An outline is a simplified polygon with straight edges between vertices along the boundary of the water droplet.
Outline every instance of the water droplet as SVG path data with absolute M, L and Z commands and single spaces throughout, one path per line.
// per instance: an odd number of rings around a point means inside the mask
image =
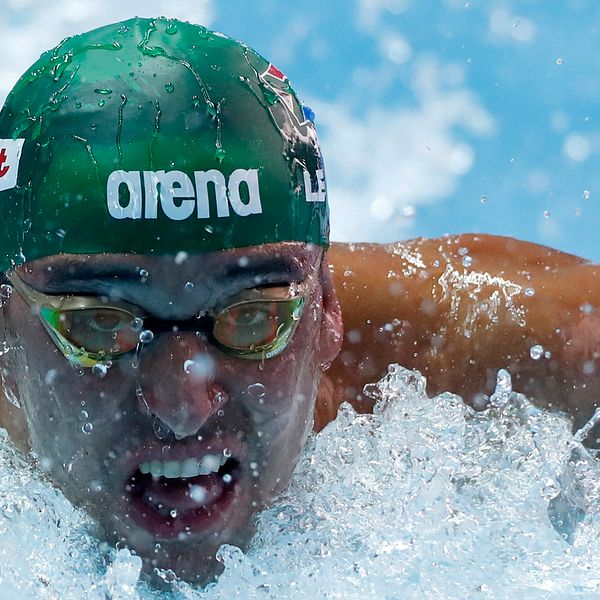
M 93 431 L 93 427 L 92 423 L 88 422 L 85 422 L 81 429 L 83 433 L 89 435 Z
M 555 62 L 557 66 L 558 64 L 559 66 L 564 64 L 564 59 L 560 57 L 558 58 L 557 58 Z
M 524 295 L 527 297 L 531 297 L 535 295 L 535 291 L 533 288 L 529 287 L 524 290 Z
M 227 473 L 223 475 L 222 479 L 225 484 L 228 484 L 232 482 L 232 476 L 229 474 Z
M 154 433 L 157 438 L 161 440 L 167 439 L 170 435 L 170 431 L 169 427 L 164 424 L 159 418 L 155 417 L 152 424 Z M 165 454 L 164 450 L 162 454 Z
M 21 404 L 11 386 L 7 382 L 6 378 L 9 374 L 9 370 L 3 368 L 0 372 L 0 377 L 1 387 L 3 390 L 5 396 L 11 404 L 20 409 L 22 408 Z
M 188 281 L 188 282 L 185 283 L 184 288 L 186 291 L 190 291 L 194 289 L 195 285 L 193 282 Z
M 211 377 L 214 373 L 214 361 L 208 354 L 199 354 L 190 359 L 186 360 L 183 365 L 184 372 L 191 374 L 196 377 L 201 378 Z
M 190 496 L 195 502 L 199 503 L 203 503 L 207 497 L 207 493 L 206 489 L 199 485 L 192 485 L 189 490 Z
M 183 251 L 181 251 L 176 254 L 174 261 L 176 265 L 180 265 L 184 263 L 188 258 L 189 254 Z
M 96 363 L 98 364 L 93 365 L 92 369 L 92 373 L 97 377 L 101 379 L 102 378 L 106 376 L 108 371 L 108 367 L 104 364 Z
M 214 395 L 213 399 L 213 403 L 216 405 L 220 404 L 225 401 L 226 397 L 226 396 L 223 392 L 219 392 Z
M 84 410 L 82 410 L 79 415 L 79 420 L 82 422 L 88 421 L 87 420 L 89 416 L 88 412 Z
M 79 101 L 76 102 L 76 107 L 77 109 L 81 109 L 82 107 L 82 103 Z
M 583 303 L 579 308 L 580 312 L 584 314 L 591 314 L 594 310 L 594 306 L 589 303 Z
M 258 469 L 258 463 L 256 462 L 251 462 L 250 464 L 250 468 L 254 470 Z
M 504 369 L 500 369 L 497 374 L 495 391 L 490 398 L 490 403 L 497 408 L 503 408 L 509 403 L 512 390 L 512 382 L 510 374 Z
M 224 417 L 225 415 L 225 411 L 223 409 L 219 409 L 221 410 L 218 410 L 217 415 L 219 417 Z
M 582 372 L 586 375 L 593 375 L 596 371 L 596 366 L 593 360 L 585 361 L 582 367 Z
M 488 200 L 487 196 L 486 195 L 482 195 L 480 198 L 480 202 L 483 204 L 486 204 Z
M 177 25 L 174 23 L 169 23 L 166 28 L 165 33 L 169 35 L 173 35 L 177 33 Z
M 4 284 L 0 285 L 0 298 L 7 300 L 12 296 L 13 290 L 12 286 L 7 284 Z
M 49 369 L 46 374 L 44 380 L 46 385 L 52 385 L 54 382 L 56 378 L 58 373 L 56 369 Z
M 138 400 L 140 406 L 143 410 L 147 417 L 152 414 L 149 406 L 142 389 L 139 385 L 136 388 L 136 396 Z
M 153 331 L 149 330 L 144 330 L 140 332 L 139 337 L 139 342 L 143 344 L 147 344 L 153 341 L 154 337 Z
M 217 147 L 215 151 L 215 157 L 219 162 L 223 161 L 226 155 L 226 151 L 221 147 Z
M 149 276 L 149 272 L 145 269 L 140 269 L 139 272 L 139 276 L 142 278 L 146 278 Z
M 106 103 L 104 99 L 100 99 L 98 102 L 98 106 L 101 107 L 103 107 Z
M 107 88 L 98 88 L 94 90 L 95 92 L 96 93 L 102 95 L 107 95 L 112 94 L 112 90 Z
M 463 256 L 462 261 L 461 260 L 463 267 L 467 268 L 472 266 L 473 262 L 473 258 L 470 256 Z
M 255 383 L 248 386 L 247 389 L 248 396 L 253 400 L 258 400 L 262 398 L 266 395 L 266 390 L 264 385 L 260 383 Z
M 589 200 L 590 198 L 590 191 L 588 190 L 584 190 L 583 193 L 583 199 L 585 200 Z
M 101 492 L 103 489 L 103 487 L 100 481 L 96 480 L 92 480 L 90 483 L 90 491 L 97 493 Z
M 497 376 L 497 380 L 496 391 L 507 392 L 509 393 L 512 392 L 512 382 L 510 374 L 505 369 L 499 369 Z
M 169 82 L 165 84 L 165 90 L 169 93 L 173 93 L 173 92 L 175 88 L 174 84 L 170 82 Z
M 243 268 L 247 267 L 249 263 L 249 261 L 248 257 L 244 256 L 243 256 L 238 259 L 238 265 Z
M 210 225 L 206 225 L 204 228 L 206 232 L 210 234 L 214 233 L 214 228 L 211 226 Z
M 223 456 L 226 458 L 231 458 L 232 454 L 232 452 L 229 448 L 225 448 L 223 451 Z
M 535 360 L 539 360 L 543 355 L 544 353 L 544 349 L 541 345 L 537 344 L 530 348 L 530 357 Z
M 548 477 L 544 482 L 540 492 L 543 498 L 548 501 L 556 497 L 560 492 L 560 487 L 559 483 L 552 478 Z
M 138 317 L 131 322 L 130 326 L 133 331 L 141 331 L 143 326 L 143 319 L 142 319 Z
M 550 211 L 546 210 L 544 211 L 543 212 L 543 217 L 545 218 L 549 218 L 550 216 Z
M 172 509 L 169 513 L 170 515 L 173 519 L 177 518 L 178 513 L 176 509 Z

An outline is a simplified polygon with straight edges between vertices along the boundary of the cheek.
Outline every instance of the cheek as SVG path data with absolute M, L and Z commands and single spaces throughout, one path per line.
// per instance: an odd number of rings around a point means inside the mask
M 307 409 L 314 395 L 318 378 L 318 370 L 310 354 L 310 350 L 301 351 L 296 348 L 290 348 L 284 355 L 251 367 L 245 375 L 236 377 L 236 381 L 240 386 L 239 393 L 245 406 L 254 412 L 279 414 L 294 413 Z
M 278 357 L 249 365 L 241 392 L 244 403 L 254 416 L 256 423 L 262 427 L 270 421 L 272 428 L 270 432 L 272 436 L 290 440 L 305 437 L 305 429 L 310 430 L 312 423 L 312 414 L 321 371 L 317 363 L 318 321 L 312 318 L 314 306 L 310 306 L 308 312 L 305 312 L 290 344 Z
M 289 359 L 281 362 L 280 369 L 275 369 L 272 378 L 249 386 L 246 402 L 253 416 L 256 429 L 260 430 L 264 433 L 263 441 L 268 443 L 270 453 L 275 456 L 285 470 L 291 460 L 293 466 L 304 445 L 308 434 L 312 430 L 313 415 L 318 379 L 310 360 L 295 360 L 291 354 Z
M 64 468 L 73 462 L 77 465 L 86 456 L 102 455 L 108 445 L 112 443 L 111 438 L 117 436 L 124 411 L 135 410 L 135 387 L 131 390 L 131 385 L 124 383 L 117 373 L 110 373 L 101 381 L 87 370 L 81 376 L 64 359 L 50 368 L 39 353 L 27 353 L 29 369 L 21 368 L 18 381 L 20 400 L 28 425 L 31 448 L 40 458 L 50 461 L 49 469 Z M 47 369 L 35 368 L 35 360 L 39 366 L 45 363 Z

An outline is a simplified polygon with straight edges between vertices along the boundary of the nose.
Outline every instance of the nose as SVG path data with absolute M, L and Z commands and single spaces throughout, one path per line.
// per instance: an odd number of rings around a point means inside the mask
M 139 366 L 140 372 L 138 398 L 142 409 L 150 412 L 168 426 L 179 439 L 193 435 L 216 413 L 226 400 L 225 390 L 215 380 L 215 361 L 211 355 L 211 349 L 205 341 L 190 331 L 176 334 L 163 334 L 157 337 L 142 349 Z

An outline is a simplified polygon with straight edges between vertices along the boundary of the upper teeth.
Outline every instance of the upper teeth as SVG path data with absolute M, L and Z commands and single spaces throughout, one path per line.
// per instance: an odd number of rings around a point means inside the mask
M 141 463 L 138 469 L 144 474 L 150 473 L 153 477 L 178 478 L 192 478 L 201 475 L 208 475 L 217 471 L 227 462 L 228 458 L 223 455 L 206 454 L 201 459 L 191 458 L 181 461 L 160 461 L 154 460 Z

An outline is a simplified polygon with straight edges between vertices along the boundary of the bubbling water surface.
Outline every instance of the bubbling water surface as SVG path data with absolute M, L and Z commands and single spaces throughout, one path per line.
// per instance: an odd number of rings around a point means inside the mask
M 248 552 L 224 545 L 218 553 L 225 570 L 217 582 L 200 591 L 179 580 L 171 573 L 161 573 L 168 589 L 158 591 L 139 581 L 141 560 L 124 549 L 109 548 L 93 537 L 93 525 L 35 472 L 3 436 L 0 451 L 0 597 L 8 599 L 41 598 L 183 598 L 198 599 L 342 598 L 347 599 L 480 598 L 593 598 L 600 589 L 600 470 L 595 459 L 572 434 L 566 418 L 535 409 L 524 397 L 512 393 L 504 373 L 499 376 L 499 384 L 490 409 L 476 413 L 456 396 L 446 393 L 429 400 L 425 393 L 425 380 L 417 373 L 393 365 L 385 379 L 365 391 L 379 400 L 374 415 L 356 415 L 349 406 L 343 407 L 337 420 L 311 439 L 296 470 L 291 486 L 258 520 L 258 531 Z

